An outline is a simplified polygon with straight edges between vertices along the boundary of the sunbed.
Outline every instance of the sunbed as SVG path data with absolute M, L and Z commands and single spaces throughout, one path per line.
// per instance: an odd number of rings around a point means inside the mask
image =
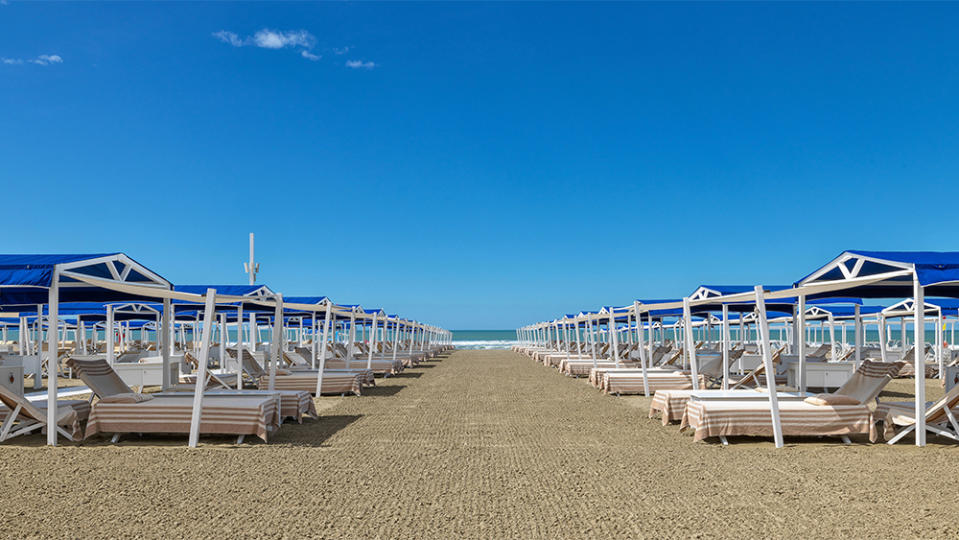
M 97 432 L 161 432 L 188 433 L 192 409 L 192 396 L 186 392 L 170 392 L 159 395 L 154 399 L 152 395 L 133 392 L 105 360 L 83 360 L 69 359 L 70 366 L 99 399 L 94 405 L 90 417 L 90 423 L 99 418 L 100 425 L 92 430 L 88 422 L 87 436 Z M 262 427 L 273 429 L 279 425 L 282 418 L 291 417 L 301 422 L 303 414 L 317 418 L 315 406 L 307 393 L 288 393 L 280 392 L 243 394 L 238 390 L 229 394 L 205 393 L 201 418 L 203 424 L 207 423 L 207 407 L 213 415 L 209 419 L 211 431 L 205 431 L 201 423 L 201 433 L 220 433 L 240 435 L 255 434 L 266 440 Z M 226 401 L 243 409 L 235 414 L 238 421 L 235 433 L 229 432 L 229 415 L 221 415 L 225 405 L 219 401 Z M 131 429 L 136 414 L 144 414 L 144 429 Z M 149 428 L 160 429 L 168 424 L 172 426 L 172 431 L 158 431 Z M 251 424 L 249 419 L 260 414 L 259 420 Z M 251 398 L 246 403 L 240 398 Z
M 385 356 L 379 356 L 375 352 L 371 362 L 369 362 L 370 368 L 374 373 L 384 375 L 393 375 L 402 372 L 405 366 L 404 361 L 408 361 L 412 366 L 413 362 L 412 357 L 403 355 L 398 352 L 396 361 L 393 361 L 391 353 Z M 344 345 L 337 343 L 332 348 L 333 357 L 327 359 L 326 364 L 328 368 L 351 369 L 358 367 L 365 368 L 368 363 L 368 353 L 361 352 L 347 363 L 348 353 Z
M 47 409 L 31 402 L 24 397 L 17 394 L 4 386 L 0 386 L 0 402 L 7 408 L 3 422 L 0 426 L 0 441 L 26 434 L 47 426 Z M 58 404 L 57 411 L 57 432 L 72 441 L 77 440 L 81 434 L 81 422 L 86 419 L 80 415 L 76 409 L 68 404 Z
M 362 382 L 368 377 L 365 373 L 349 370 L 340 371 L 324 370 L 321 392 L 323 394 L 341 394 L 352 393 L 356 395 L 361 395 Z M 278 390 L 286 390 L 305 391 L 316 394 L 317 371 L 296 371 L 278 370 L 274 379 L 274 388 Z M 252 378 L 259 388 L 269 388 L 269 373 L 260 366 L 248 351 L 243 348 L 241 356 L 241 365 L 244 372 Z M 230 352 L 235 356 L 235 350 Z
M 86 429 L 85 438 L 101 433 L 113 433 L 115 442 L 121 433 L 189 433 L 193 408 L 193 396 L 184 392 L 182 397 L 173 395 L 154 398 L 148 394 L 128 394 L 101 399 L 94 404 Z M 205 397 L 202 406 L 200 428 L 200 434 L 236 435 L 240 443 L 246 435 L 255 435 L 266 442 L 270 433 L 278 428 L 280 422 L 279 407 L 280 397 L 274 394 L 268 395 L 257 395 Z
M 784 400 L 779 403 L 780 417 L 783 434 L 787 436 L 839 436 L 847 440 L 847 435 L 865 433 L 875 438 L 873 416 L 876 398 L 883 388 L 901 368 L 901 364 L 864 361 L 852 377 L 835 392 L 806 398 L 802 401 Z M 695 441 L 711 437 L 718 437 L 725 443 L 728 436 L 771 436 L 773 432 L 769 401 L 760 399 L 697 399 L 694 394 L 687 403 L 680 430 L 693 429 Z
M 959 442 L 959 420 L 957 420 L 957 413 L 954 409 L 959 408 L 959 384 L 951 388 L 939 401 L 927 403 L 925 414 L 926 430 Z M 888 424 L 888 427 L 897 426 L 901 428 L 895 435 L 888 440 L 888 444 L 894 444 L 916 428 L 916 420 L 914 403 L 908 402 L 880 402 L 876 411 L 876 419 L 881 420 Z
M 604 392 L 618 395 L 627 394 L 644 393 L 647 385 L 650 392 L 669 389 L 676 390 L 690 389 L 694 388 L 692 373 L 669 365 L 682 353 L 681 349 L 675 356 L 667 360 L 661 367 L 647 368 L 645 378 L 648 384 L 644 385 L 644 377 L 642 368 L 618 368 L 608 369 L 602 376 L 602 388 Z M 706 351 L 701 358 L 697 360 L 699 387 L 705 387 L 708 382 L 722 376 L 722 355 Z
M 914 378 L 916 373 L 915 366 L 915 345 L 901 358 L 904 364 L 897 376 L 899 378 Z M 924 373 L 926 378 L 933 378 L 938 376 L 938 364 L 925 362 L 925 352 L 923 356 Z M 926 350 L 930 349 L 927 345 Z

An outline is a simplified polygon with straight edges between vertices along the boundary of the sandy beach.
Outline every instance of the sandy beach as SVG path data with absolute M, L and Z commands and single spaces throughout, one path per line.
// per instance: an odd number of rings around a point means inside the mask
M 808 537 L 955 537 L 959 532 L 949 501 L 942 498 L 943 484 L 959 474 L 959 448 L 933 439 L 925 450 L 906 444 L 896 446 L 789 440 L 784 450 L 775 450 L 771 441 L 738 441 L 730 446 L 692 442 L 691 437 L 648 417 L 645 398 L 614 398 L 509 351 L 461 351 L 378 383 L 365 397 L 317 399 L 322 420 L 284 426 L 271 443 L 232 444 L 232 439 L 203 438 L 198 449 L 185 448 L 182 437 L 129 439 L 112 446 L 105 438 L 48 449 L 39 434 L 0 444 L 0 488 L 5 494 L 0 531 L 3 537 L 131 537 L 520 538 L 792 536 L 801 530 Z M 901 399 L 912 381 L 896 381 L 884 399 Z

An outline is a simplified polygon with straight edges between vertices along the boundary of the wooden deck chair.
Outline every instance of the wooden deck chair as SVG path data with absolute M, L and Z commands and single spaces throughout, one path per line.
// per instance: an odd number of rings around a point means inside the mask
M 765 362 L 761 362 L 757 367 L 729 386 L 729 390 L 734 390 L 742 387 L 751 382 L 757 387 L 764 385 L 759 378 L 765 371 Z M 787 347 L 783 346 L 774 353 L 772 357 L 772 361 L 773 365 L 778 365 L 780 358 Z
M 71 368 L 84 383 L 90 388 L 94 395 L 101 398 L 122 394 L 134 394 L 134 390 L 127 385 L 105 359 L 82 359 L 70 358 L 67 362 L 67 366 Z
M 16 394 L 4 386 L 0 386 L 0 401 L 11 410 L 0 427 L 0 441 L 27 434 L 47 426 L 47 411 L 38 407 L 22 396 Z M 77 440 L 81 435 L 79 415 L 74 408 L 67 405 L 57 407 L 57 432 L 71 441 Z
M 722 385 L 723 376 L 722 361 L 722 354 L 721 350 L 715 360 L 712 355 L 708 355 L 709 363 L 705 363 L 698 366 L 698 373 L 704 376 L 707 382 L 707 386 L 718 387 Z M 741 358 L 745 351 L 741 349 L 731 349 L 728 354 L 728 365 L 732 365 L 736 361 Z
M 664 367 L 669 366 L 674 364 L 677 360 L 682 358 L 684 353 L 684 348 L 681 347 L 680 349 L 671 355 L 665 355 L 662 357 L 667 359 L 663 361 L 657 367 Z
M 297 365 L 304 366 L 309 366 L 312 359 L 312 350 L 306 347 L 295 347 L 294 352 L 302 358 L 304 362 L 297 362 Z M 317 360 L 319 360 L 319 353 L 317 356 Z
M 205 383 L 205 388 L 209 388 L 212 382 L 213 383 L 227 389 L 232 389 L 233 387 L 225 382 L 225 381 L 208 369 L 207 372 L 207 379 Z M 194 369 L 198 370 L 199 366 L 199 361 L 189 352 L 184 352 L 184 360 L 193 366 Z M 184 386 L 178 384 L 176 386 Z
M 952 409 L 959 407 L 959 385 L 956 385 L 939 400 L 928 407 L 925 413 L 926 430 L 959 442 L 959 423 Z M 888 404 L 894 425 L 903 427 L 888 442 L 891 446 L 903 438 L 907 434 L 915 431 L 915 412 L 911 403 Z

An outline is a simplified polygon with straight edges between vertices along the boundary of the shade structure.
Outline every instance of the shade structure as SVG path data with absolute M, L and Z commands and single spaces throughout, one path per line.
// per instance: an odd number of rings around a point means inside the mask
M 916 444 L 923 447 L 926 442 L 925 411 L 925 380 L 924 357 L 925 323 L 924 308 L 926 296 L 959 298 L 959 252 L 942 252 L 920 251 L 916 252 L 847 250 L 823 266 L 797 281 L 795 285 L 799 288 L 827 285 L 834 286 L 830 292 L 835 295 L 853 295 L 865 298 L 913 298 L 916 360 L 915 386 Z M 856 282 L 868 277 L 869 283 Z
M 102 302 L 120 300 L 129 301 L 146 300 L 171 289 L 173 285 L 158 274 L 120 252 L 101 254 L 0 255 L 0 304 L 9 306 L 46 304 L 50 322 L 59 320 L 59 302 Z M 48 355 L 48 425 L 55 426 L 57 410 L 57 369 L 56 363 L 57 331 L 48 331 L 47 347 Z M 48 429 L 47 439 L 48 445 L 57 445 L 57 429 Z M 168 365 L 169 359 L 164 352 L 164 366 Z

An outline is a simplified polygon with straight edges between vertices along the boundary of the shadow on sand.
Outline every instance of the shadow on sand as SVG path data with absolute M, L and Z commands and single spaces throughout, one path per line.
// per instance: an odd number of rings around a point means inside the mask
M 321 415 L 319 419 L 305 418 L 302 424 L 287 420 L 280 426 L 279 430 L 270 435 L 268 444 L 253 435 L 247 435 L 242 444 L 236 444 L 236 436 L 216 435 L 201 435 L 198 448 L 233 448 L 237 449 L 252 448 L 265 445 L 286 445 L 319 447 L 324 446 L 325 441 L 361 418 L 364 415 Z M 65 447 L 105 447 L 188 448 L 188 434 L 169 434 L 149 433 L 143 434 L 129 433 L 123 435 L 118 443 L 110 443 L 110 435 L 97 435 L 79 442 L 71 442 L 61 438 L 59 444 Z M 37 448 L 46 446 L 46 436 L 41 434 L 32 434 L 2 442 L 5 447 Z
M 377 386 L 364 389 L 363 393 L 363 397 L 369 396 L 378 397 L 383 397 L 396 395 L 398 393 L 406 387 L 405 385 L 377 385 Z

